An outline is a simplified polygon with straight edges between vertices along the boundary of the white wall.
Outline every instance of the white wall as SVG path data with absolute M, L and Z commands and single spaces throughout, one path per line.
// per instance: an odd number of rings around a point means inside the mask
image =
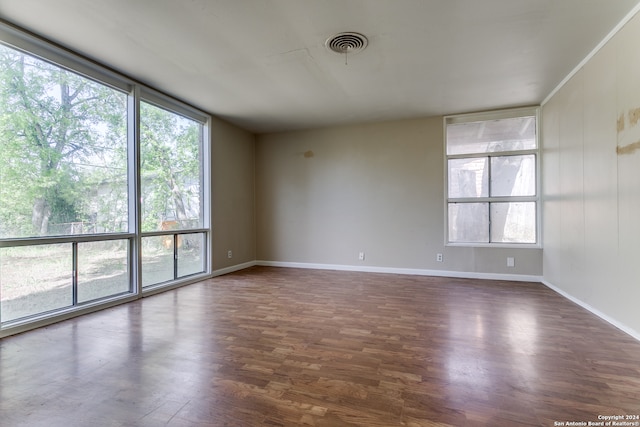
M 543 204 L 544 278 L 547 283 L 636 336 L 640 336 L 640 50 L 640 16 L 635 16 L 542 107 Z
M 256 144 L 256 209 L 257 259 L 261 261 L 351 266 L 365 269 L 369 267 L 492 274 L 541 276 L 542 272 L 541 250 L 444 247 L 444 187 L 443 122 L 441 117 L 430 118 L 358 125 L 315 130 L 259 135 Z M 506 256 L 516 257 L 516 268 L 506 268 Z M 436 253 L 444 253 L 444 263 L 436 262 Z M 365 251 L 365 261 L 358 261 L 359 251 Z

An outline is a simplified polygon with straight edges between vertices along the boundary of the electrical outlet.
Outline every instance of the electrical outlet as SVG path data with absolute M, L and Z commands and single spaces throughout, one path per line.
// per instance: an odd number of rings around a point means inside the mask
M 231 259 L 233 255 L 232 252 L 232 250 L 228 250 L 227 255 L 229 259 Z
M 359 252 L 359 259 L 360 261 L 364 261 L 365 259 L 365 253 L 363 252 Z
M 515 267 L 515 258 L 513 257 L 507 257 L 507 267 Z
M 437 253 L 436 257 L 436 261 L 439 262 L 443 262 L 443 254 L 441 253 Z

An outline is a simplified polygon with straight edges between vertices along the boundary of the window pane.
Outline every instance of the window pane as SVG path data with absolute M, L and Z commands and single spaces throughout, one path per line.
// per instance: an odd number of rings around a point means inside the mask
M 491 242 L 516 243 L 536 243 L 536 202 L 531 202 L 515 203 L 491 203 Z
M 129 240 L 122 240 L 78 243 L 78 303 L 81 303 L 130 291 L 128 268 L 128 252 Z
M 0 44 L 0 177 L 0 238 L 85 234 L 128 231 L 127 218 L 127 109 L 126 94 Z
M 5 322 L 53 310 L 71 306 L 73 302 L 72 287 L 72 244 L 53 244 L 23 247 L 5 248 L 0 249 L 0 321 Z
M 447 124 L 446 129 L 447 155 L 483 153 L 536 149 L 536 133 L 535 116 L 520 117 L 492 120 Z
M 141 102 L 141 177 L 142 199 L 142 232 L 151 231 L 200 228 L 204 226 L 201 191 L 202 187 L 201 144 L 202 124 L 147 103 Z
M 535 155 L 523 155 L 521 156 L 503 156 L 491 158 L 491 197 L 508 196 L 535 196 L 536 190 L 536 180 Z
M 178 235 L 178 277 L 181 277 L 193 274 L 201 273 L 205 271 L 204 257 L 205 241 L 205 237 L 204 233 L 197 233 L 192 234 Z
M 174 279 L 174 262 L 173 235 L 165 235 L 161 236 L 142 237 L 142 288 L 169 281 Z
M 457 243 L 489 243 L 489 203 L 449 203 L 448 208 L 449 241 Z
M 449 198 L 484 197 L 488 197 L 488 175 L 487 171 L 488 163 L 488 158 L 473 158 L 471 159 L 452 159 L 448 160 L 448 192 Z

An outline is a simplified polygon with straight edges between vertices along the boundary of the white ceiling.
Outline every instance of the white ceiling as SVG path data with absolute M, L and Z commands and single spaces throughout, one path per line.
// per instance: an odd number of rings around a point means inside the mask
M 0 0 L 0 17 L 98 61 L 242 127 L 258 133 L 374 121 L 449 114 L 514 106 L 539 104 L 636 5 L 639 0 L 55 0 Z M 330 35 L 343 31 L 361 32 L 369 38 L 367 50 L 347 58 L 327 50 L 323 44 Z

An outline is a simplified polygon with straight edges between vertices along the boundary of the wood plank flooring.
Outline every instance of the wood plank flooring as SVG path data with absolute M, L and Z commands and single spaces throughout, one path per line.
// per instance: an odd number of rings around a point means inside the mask
M 640 343 L 540 284 L 344 272 L 255 267 L 1 340 L 0 345 L 0 426 L 12 426 L 342 426 L 556 426 L 569 422 L 598 422 L 598 415 L 640 415 Z

